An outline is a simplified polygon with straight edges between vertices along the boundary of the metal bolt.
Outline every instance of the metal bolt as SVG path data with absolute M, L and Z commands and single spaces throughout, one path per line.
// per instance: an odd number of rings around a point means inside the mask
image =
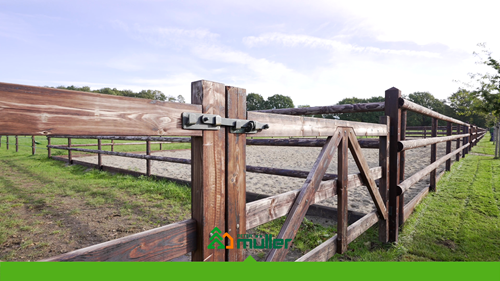
M 240 224 L 237 224 L 237 228 L 238 230 L 240 226 L 238 225 Z

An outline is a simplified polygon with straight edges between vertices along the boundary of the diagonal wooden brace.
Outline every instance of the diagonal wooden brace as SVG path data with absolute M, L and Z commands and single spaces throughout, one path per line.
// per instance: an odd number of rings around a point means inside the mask
M 388 215 L 387 210 L 374 180 L 370 176 L 369 168 L 365 158 L 364 157 L 354 131 L 350 128 L 349 135 L 349 148 L 358 167 L 362 178 L 367 185 L 370 194 L 374 202 L 377 209 L 379 215 L 387 221 Z
M 311 170 L 294 203 L 277 238 L 278 239 L 291 239 L 295 238 L 297 232 L 309 207 L 312 203 L 316 192 L 327 169 L 342 138 L 340 129 L 337 129 L 334 133 L 334 135 L 328 138 Z M 272 249 L 266 258 L 266 261 L 283 261 L 288 253 L 288 248 L 283 247 L 280 249 Z

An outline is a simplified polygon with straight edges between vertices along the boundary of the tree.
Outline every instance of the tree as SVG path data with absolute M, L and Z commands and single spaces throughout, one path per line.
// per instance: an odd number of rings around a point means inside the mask
M 440 100 L 435 98 L 433 95 L 428 92 L 415 92 L 408 95 L 407 99 L 415 103 L 432 110 L 440 113 L 444 114 L 444 108 L 445 110 L 444 102 Z M 419 113 L 411 112 L 411 111 L 407 113 L 407 126 L 431 126 L 431 117 L 426 116 Z
M 327 118 L 331 118 L 352 121 L 364 122 L 373 123 L 379 123 L 379 116 L 384 115 L 384 112 L 358 112 L 354 113 L 350 113 L 328 114 L 332 117 L 324 117 Z M 385 97 L 377 96 L 366 99 L 362 99 L 353 97 L 354 98 L 346 98 L 338 102 L 337 105 L 346 104 L 369 103 L 377 102 L 381 102 L 385 101 Z
M 261 110 L 265 109 L 264 107 L 265 101 L 263 97 L 259 94 L 255 93 L 249 93 L 247 96 L 247 109 L 248 111 L 257 110 Z
M 293 108 L 295 107 L 292 100 L 289 96 L 279 95 L 281 94 L 276 94 L 266 99 L 268 100 L 264 103 L 265 109 L 272 109 L 289 108 Z

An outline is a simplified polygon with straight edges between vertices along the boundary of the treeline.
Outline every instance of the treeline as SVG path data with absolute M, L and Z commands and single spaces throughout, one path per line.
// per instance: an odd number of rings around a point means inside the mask
M 185 99 L 181 94 L 176 97 L 167 95 L 158 90 L 143 90 L 139 92 L 135 92 L 131 90 L 119 90 L 115 88 L 103 88 L 96 90 L 91 90 L 89 86 L 77 87 L 73 86 L 59 86 L 55 88 L 62 89 L 78 91 L 90 92 L 120 96 L 149 99 L 154 100 L 166 101 L 173 102 L 185 103 Z
M 482 127 L 488 127 L 491 122 L 486 114 L 478 112 L 468 112 L 468 114 L 464 114 L 465 110 L 471 110 L 465 106 L 456 102 L 457 98 L 461 96 L 463 92 L 459 91 L 451 96 L 448 100 L 442 100 L 435 98 L 430 92 L 415 92 L 408 95 L 403 95 L 404 98 L 420 105 L 447 116 L 472 124 Z M 267 109 L 290 108 L 294 107 L 292 99 L 288 96 L 278 95 L 271 96 L 266 101 L 261 95 L 254 93 L 250 93 L 247 97 L 247 110 L 262 110 Z M 351 113 L 329 114 L 315 115 L 310 117 L 334 119 L 373 123 L 378 123 L 380 116 L 384 115 L 383 111 L 379 112 L 369 112 Z M 407 116 L 407 126 L 431 126 L 431 120 L 432 118 L 421 114 L 408 111 Z M 346 104 L 384 102 L 385 98 L 381 96 L 377 96 L 365 99 L 359 98 L 346 98 L 338 102 L 337 105 Z M 439 121 L 437 125 L 442 126 L 446 125 L 446 121 Z M 309 105 L 300 105 L 297 107 L 309 107 Z

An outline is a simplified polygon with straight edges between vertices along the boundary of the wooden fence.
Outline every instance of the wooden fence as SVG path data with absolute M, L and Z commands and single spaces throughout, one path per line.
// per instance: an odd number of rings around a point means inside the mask
M 27 86 L 0 83 L 0 110 L 1 135 L 27 134 L 76 138 L 119 139 L 132 136 L 133 140 L 152 141 L 173 141 L 168 137 L 149 137 L 154 136 L 191 136 L 191 160 L 192 218 L 187 220 L 96 245 L 44 260 L 47 261 L 166 261 L 191 252 L 193 261 L 240 261 L 245 259 L 242 248 L 210 249 L 210 234 L 215 227 L 235 238 L 252 228 L 286 215 L 286 221 L 276 239 L 293 239 L 310 205 L 337 195 L 338 200 L 337 221 L 337 234 L 302 257 L 297 261 L 316 261 L 329 259 L 333 254 L 346 252 L 349 243 L 378 222 L 380 241 L 398 241 L 398 226 L 406 220 L 420 200 L 430 191 L 435 190 L 437 166 L 447 161 L 448 170 L 450 157 L 462 155 L 484 135 L 484 130 L 437 113 L 403 99 L 399 90 L 392 88 L 386 91 L 386 101 L 381 103 L 275 110 L 264 112 L 246 112 L 246 90 L 208 81 L 192 82 L 192 104 L 182 104 Z M 303 188 L 246 203 L 245 172 L 251 170 L 246 164 L 246 144 L 258 145 L 321 146 L 322 150 L 311 171 L 305 175 L 293 171 L 294 175 L 306 178 Z M 268 137 L 298 137 L 302 139 L 248 139 L 241 134 L 230 133 L 230 129 L 223 127 L 219 130 L 182 130 L 182 112 L 219 115 L 223 117 L 251 120 L 269 125 L 269 128 L 251 136 Z M 357 186 L 366 186 L 377 208 L 350 225 L 348 219 L 347 190 Z M 431 165 L 404 181 L 405 150 L 431 144 Z M 431 139 L 406 140 L 406 113 L 408 109 L 432 117 Z M 386 111 L 378 124 L 311 118 L 296 115 L 368 111 Z M 89 149 L 74 147 L 69 141 L 68 146 L 47 146 L 52 148 L 172 162 L 177 160 L 165 157 Z M 431 185 L 405 205 L 402 196 L 413 184 L 431 173 Z M 361 150 L 362 146 L 379 149 L 379 167 L 369 168 Z M 283 247 L 269 251 L 266 261 L 283 261 L 288 249 Z M 359 174 L 347 174 L 347 151 L 350 150 L 359 169 Z M 324 174 L 336 151 L 338 151 L 338 175 Z M 447 155 L 436 161 L 436 143 L 447 142 Z M 438 137 L 437 119 L 448 122 L 446 137 Z M 379 137 L 365 145 L 359 136 Z M 458 140 L 456 149 L 451 151 L 451 140 Z M 461 132 L 452 132 L 453 122 Z M 325 139 L 308 139 L 308 137 L 328 137 Z

